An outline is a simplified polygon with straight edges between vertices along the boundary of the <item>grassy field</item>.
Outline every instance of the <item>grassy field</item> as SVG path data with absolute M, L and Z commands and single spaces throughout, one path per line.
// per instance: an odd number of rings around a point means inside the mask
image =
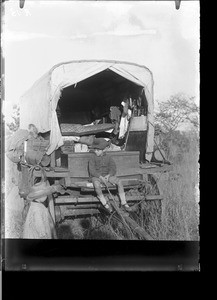
M 180 163 L 174 163 L 174 168 L 172 172 L 162 175 L 159 181 L 160 186 L 164 196 L 164 199 L 162 203 L 162 219 L 160 226 L 157 222 L 153 222 L 148 229 L 151 234 L 158 239 L 163 240 L 199 240 L 199 206 L 198 183 L 198 177 L 197 160 L 195 152 L 191 151 L 184 154 L 183 161 Z
M 199 148 L 198 139 L 195 133 L 190 133 L 186 138 L 185 148 L 182 142 L 178 148 L 172 145 L 170 149 L 171 155 L 174 162 L 174 170 L 163 177 L 160 183 L 164 196 L 162 216 L 162 225 L 159 232 L 159 238 L 167 240 L 199 240 Z M 173 151 L 175 147 L 176 151 Z M 175 152 L 175 157 L 173 153 L 173 152 Z

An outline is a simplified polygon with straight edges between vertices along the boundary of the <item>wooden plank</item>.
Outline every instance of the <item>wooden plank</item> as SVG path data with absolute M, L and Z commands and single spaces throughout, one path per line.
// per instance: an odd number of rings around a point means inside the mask
M 57 198 L 55 198 L 55 203 L 58 204 L 68 204 L 72 203 L 73 204 L 80 204 L 91 203 L 95 204 L 100 203 L 100 202 L 97 197 L 80 197 L 64 196 L 60 196 Z M 140 201 L 144 199 L 144 201 L 146 200 L 150 201 L 153 200 L 159 200 L 163 199 L 163 196 L 161 195 L 147 195 L 145 196 L 126 196 L 126 200 L 130 202 L 135 202 Z
M 51 153 L 51 167 L 54 168 L 56 164 L 55 159 L 55 151 Z
M 54 171 L 57 172 L 63 173 L 64 171 L 64 173 L 67 172 L 68 174 L 69 170 L 68 168 L 59 167 L 55 167 Z
M 48 195 L 48 208 L 54 222 L 54 225 L 56 221 L 55 218 L 55 213 L 54 200 L 52 195 Z
M 120 178 L 120 179 L 124 177 L 131 176 L 137 177 L 135 176 L 137 175 L 141 175 L 144 173 L 138 168 L 127 168 L 125 170 L 120 168 L 117 170 L 117 174 L 116 176 Z M 71 172 L 65 173 L 65 177 L 69 177 L 73 178 L 73 181 L 71 182 L 75 182 L 74 178 L 76 178 L 78 179 L 79 177 L 84 179 L 85 180 L 89 180 L 90 178 L 88 172 L 82 171 L 79 174 L 79 171 L 75 169 L 74 172 Z M 56 173 L 56 177 L 62 177 L 63 173 Z M 51 173 L 50 175 L 55 175 Z
M 78 216 L 91 215 L 98 214 L 101 212 L 97 209 L 92 208 L 94 209 L 67 209 L 63 206 L 60 207 L 61 211 L 61 215 L 62 217 L 71 216 Z
M 46 170 L 46 174 L 49 179 L 49 177 L 52 178 L 57 178 L 64 177 L 68 177 L 69 172 L 68 174 L 68 172 L 64 172 L 58 173 L 54 171 L 51 171 L 47 172 Z M 35 171 L 34 169 L 34 175 L 35 177 L 39 177 L 41 176 L 41 172 L 39 171 Z
M 73 204 L 82 203 L 99 203 L 99 200 L 95 197 L 81 197 L 75 198 L 74 196 L 74 198 L 70 196 L 61 196 L 57 198 L 56 197 L 55 202 L 56 204 L 60 204 L 75 203 Z
M 128 174 L 120 176 L 117 177 L 121 180 L 129 180 L 133 179 L 138 180 L 142 180 L 142 174 L 138 174 L 132 173 L 134 174 Z M 90 183 L 91 181 L 89 176 L 87 177 L 71 177 L 70 179 L 72 183 L 80 182 L 83 181 L 88 182 Z M 70 176 L 70 173 L 69 174 Z
M 94 188 L 84 188 L 86 187 L 80 189 L 82 190 L 80 191 L 85 192 L 93 192 L 94 190 Z M 125 190 L 135 188 L 135 185 L 130 185 L 132 186 L 124 186 L 124 188 Z M 118 189 L 114 186 L 109 187 L 110 189 L 110 190 L 114 191 Z M 103 192 L 106 191 L 106 188 L 102 186 L 102 190 Z
M 163 167 L 158 167 L 150 169 L 131 169 L 119 171 L 117 175 L 120 179 L 124 177 L 138 175 L 149 174 L 153 174 L 158 173 L 171 171 L 173 167 L 169 166 L 165 166 Z M 69 179 L 71 176 L 71 181 L 72 183 L 77 181 L 78 179 L 78 177 L 80 181 L 82 179 L 84 180 L 88 180 L 89 178 L 90 177 L 86 174 L 80 174 L 80 178 L 79 178 L 79 174 L 75 172 L 59 172 L 51 171 L 47 172 L 46 170 L 46 174 L 48 178 L 59 178 L 64 177 L 64 178 L 68 177 Z M 41 177 L 41 172 L 39 171 L 35 171 L 34 169 L 34 176 L 37 177 Z
M 147 195 L 145 196 L 145 200 L 151 201 L 154 200 L 163 200 L 163 195 L 161 194 L 159 195 Z
M 160 167 L 156 166 L 155 168 L 144 169 L 146 168 L 140 168 L 141 172 L 140 170 L 141 174 L 151 174 L 165 172 L 171 171 L 173 170 L 173 166 L 171 165 L 165 165 L 163 166 L 158 166 Z
M 82 209 L 93 209 L 93 208 L 95 209 L 102 208 L 102 205 L 99 201 L 98 203 L 94 203 L 80 204 L 70 204 L 64 205 L 64 209 L 68 210 L 77 209 L 75 210 Z

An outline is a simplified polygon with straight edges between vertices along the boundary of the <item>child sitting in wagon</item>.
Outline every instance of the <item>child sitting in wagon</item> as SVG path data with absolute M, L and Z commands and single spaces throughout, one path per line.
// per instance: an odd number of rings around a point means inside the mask
M 105 208 L 111 213 L 112 209 L 109 203 L 105 198 L 102 192 L 101 184 L 105 184 L 110 183 L 117 186 L 121 204 L 126 211 L 131 212 L 132 208 L 127 204 L 124 189 L 122 183 L 116 176 L 116 165 L 112 157 L 106 154 L 106 148 L 110 145 L 105 139 L 101 138 L 96 138 L 90 148 L 94 150 L 95 155 L 93 155 L 89 161 L 89 173 L 91 178 L 98 198 Z

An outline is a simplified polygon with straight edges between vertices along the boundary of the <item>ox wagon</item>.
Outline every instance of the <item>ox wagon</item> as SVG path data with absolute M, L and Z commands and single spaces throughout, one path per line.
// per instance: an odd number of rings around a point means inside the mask
M 153 76 L 150 70 L 144 66 L 126 62 L 103 60 L 81 60 L 67 62 L 56 65 L 38 80 L 34 84 L 20 99 L 20 127 L 27 130 L 30 123 L 34 125 L 44 142 L 40 141 L 40 147 L 44 148 L 43 160 L 34 160 L 26 162 L 25 153 L 20 168 L 22 180 L 26 180 L 26 170 L 31 171 L 33 182 L 42 176 L 41 170 L 47 178 L 51 186 L 60 185 L 65 189 L 61 192 L 54 193 L 49 198 L 49 209 L 55 223 L 61 222 L 65 217 L 83 217 L 102 213 L 103 208 L 96 195 L 88 173 L 88 160 L 92 154 L 88 147 L 97 136 L 111 141 L 108 152 L 114 159 L 117 165 L 117 176 L 122 180 L 128 202 L 132 205 L 140 204 L 146 201 L 154 201 L 160 207 L 162 195 L 157 184 L 155 173 L 168 171 L 171 165 L 162 157 L 154 160 L 154 123 L 153 112 L 154 108 L 153 91 Z M 115 187 L 109 186 L 110 194 L 105 187 L 104 191 L 108 197 L 115 194 Z

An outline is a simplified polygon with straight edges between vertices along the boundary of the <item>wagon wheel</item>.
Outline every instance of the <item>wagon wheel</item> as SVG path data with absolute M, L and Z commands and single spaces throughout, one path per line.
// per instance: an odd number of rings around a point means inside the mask
M 147 199 L 144 201 L 142 201 L 140 213 L 140 217 L 142 221 L 144 226 L 148 227 L 156 225 L 157 227 L 161 224 L 162 206 L 161 199 L 149 200 L 148 201 L 148 196 L 160 195 L 160 191 L 157 178 L 152 174 L 148 174 L 147 178 L 147 182 L 145 182 L 145 189 L 143 190 L 144 196 L 147 196 Z

